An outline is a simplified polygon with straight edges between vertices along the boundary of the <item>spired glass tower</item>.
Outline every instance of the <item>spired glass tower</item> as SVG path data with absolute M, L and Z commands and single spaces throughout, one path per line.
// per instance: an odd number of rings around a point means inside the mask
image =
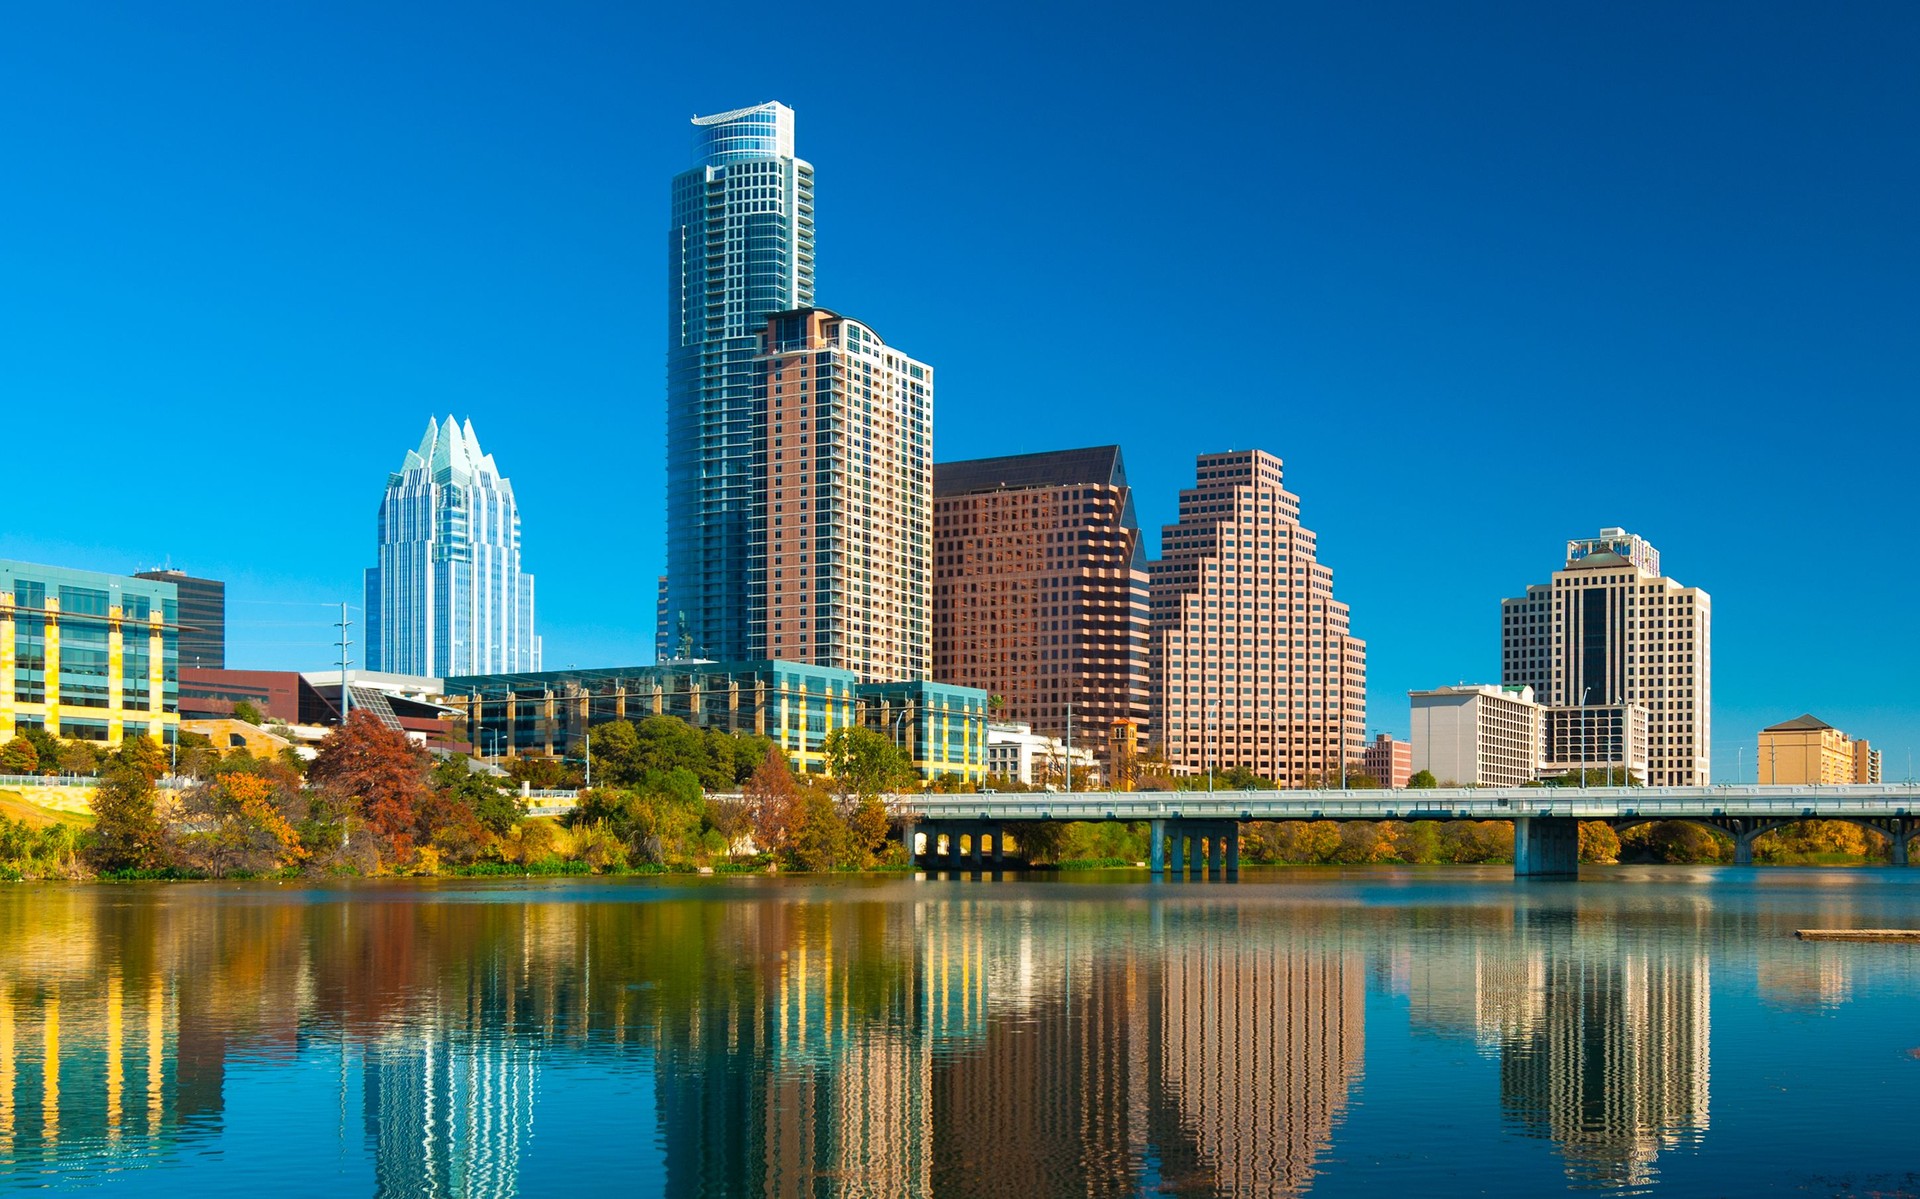
M 761 404 L 754 397 L 760 336 L 771 314 L 811 307 L 814 291 L 813 168 L 794 156 L 794 113 L 781 103 L 769 103 L 693 120 L 695 164 L 672 179 L 668 261 L 667 517 L 668 566 L 659 607 L 657 652 L 660 658 L 696 657 L 728 661 L 749 658 L 749 597 L 751 466 Z
M 390 475 L 378 516 L 378 564 L 365 572 L 366 666 L 370 670 L 439 677 L 541 670 L 541 644 L 534 632 L 534 579 L 521 570 L 519 516 L 509 481 L 500 475 L 493 458 L 481 451 L 470 420 L 462 427 L 449 417 L 441 424 L 430 423 L 418 448 L 408 453 L 400 471 Z

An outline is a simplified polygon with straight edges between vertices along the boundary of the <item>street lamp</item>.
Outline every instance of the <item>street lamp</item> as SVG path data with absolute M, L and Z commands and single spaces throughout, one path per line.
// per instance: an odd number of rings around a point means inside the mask
M 1587 786 L 1587 760 L 1589 754 L 1587 712 L 1586 708 L 1590 687 L 1583 687 L 1580 700 L 1581 722 L 1581 739 L 1580 746 L 1581 768 L 1581 789 L 1585 790 Z

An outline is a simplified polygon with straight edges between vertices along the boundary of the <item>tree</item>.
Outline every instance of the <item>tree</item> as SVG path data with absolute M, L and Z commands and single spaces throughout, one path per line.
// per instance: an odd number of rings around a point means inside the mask
M 1611 863 L 1618 861 L 1621 850 L 1620 838 L 1609 825 L 1599 821 L 1583 821 L 1578 828 L 1578 853 L 1580 862 Z
M 838 785 L 843 795 L 874 798 L 909 785 L 913 781 L 914 770 L 904 751 L 881 734 L 862 727 L 843 727 L 829 732 L 822 745 L 830 775 Z
M 231 714 L 233 719 L 252 725 L 257 726 L 262 724 L 264 716 L 260 709 L 249 700 L 240 700 L 233 705 Z
M 63 747 L 61 740 L 40 727 L 29 727 L 21 729 L 18 735 L 33 745 L 38 759 L 37 769 L 42 773 L 53 773 L 58 770 Z
M 763 852 L 777 850 L 783 845 L 796 814 L 798 791 L 784 755 L 770 745 L 760 767 L 743 787 L 743 794 L 748 826 L 758 848 Z
M 849 822 L 852 845 L 856 855 L 864 859 L 863 864 L 869 864 L 886 847 L 890 829 L 890 819 L 884 806 L 877 797 L 867 797 L 860 801 Z
M 84 776 L 96 774 L 100 767 L 100 754 L 92 744 L 85 741 L 75 740 L 64 743 L 58 762 L 62 773 Z
M 503 788 L 493 776 L 473 771 L 466 755 L 455 755 L 435 764 L 430 780 L 435 791 L 467 808 L 482 827 L 497 836 L 505 836 L 524 815 L 518 796 Z
M 790 861 L 800 870 L 812 872 L 827 871 L 853 862 L 856 850 L 852 833 L 829 794 L 810 786 L 801 794 L 793 824 L 788 833 L 787 851 Z
M 1433 789 L 1439 786 L 1438 780 L 1431 771 L 1423 769 L 1413 773 L 1407 783 L 1407 789 Z
M 32 742 L 21 736 L 15 736 L 0 748 L 0 774 L 28 775 L 36 772 L 39 762 L 38 754 Z
M 164 833 L 156 808 L 155 783 L 147 776 L 122 766 L 114 766 L 95 790 L 92 807 L 96 818 L 88 856 L 95 868 L 103 871 L 148 870 L 164 866 Z
M 427 793 L 428 754 L 408 741 L 403 731 L 389 728 L 369 714 L 356 709 L 345 726 L 330 733 L 308 770 L 309 781 L 343 799 L 346 812 L 358 814 L 401 857 L 409 853 L 416 843 L 417 810 Z
M 296 863 L 308 856 L 286 811 L 292 798 L 264 774 L 233 770 L 192 790 L 182 805 L 194 829 L 180 838 L 183 852 L 189 863 L 220 878 L 235 872 L 263 873 Z
M 130 737 L 123 741 L 121 747 L 111 760 L 112 765 L 133 770 L 155 781 L 168 772 L 167 756 L 158 742 L 146 737 Z

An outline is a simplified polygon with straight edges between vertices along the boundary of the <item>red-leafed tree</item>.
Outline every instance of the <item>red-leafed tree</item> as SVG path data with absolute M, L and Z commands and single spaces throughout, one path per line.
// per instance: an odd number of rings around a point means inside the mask
M 416 843 L 416 829 L 421 806 L 428 797 L 429 754 L 408 740 L 403 732 L 386 726 L 370 714 L 355 710 L 346 725 L 328 736 L 307 772 L 310 783 L 334 794 L 400 857 L 410 854 Z

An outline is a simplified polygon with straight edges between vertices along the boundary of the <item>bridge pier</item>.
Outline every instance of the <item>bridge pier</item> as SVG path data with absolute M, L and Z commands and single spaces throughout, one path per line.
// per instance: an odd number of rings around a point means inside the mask
M 1514 874 L 1516 878 L 1565 878 L 1578 877 L 1578 820 L 1570 817 L 1515 816 L 1513 820 L 1514 832 Z
M 1225 874 L 1230 878 L 1237 878 L 1239 867 L 1239 829 L 1237 820 L 1194 820 L 1166 818 L 1149 821 L 1149 864 L 1152 875 L 1161 876 L 1171 872 L 1175 877 Z

